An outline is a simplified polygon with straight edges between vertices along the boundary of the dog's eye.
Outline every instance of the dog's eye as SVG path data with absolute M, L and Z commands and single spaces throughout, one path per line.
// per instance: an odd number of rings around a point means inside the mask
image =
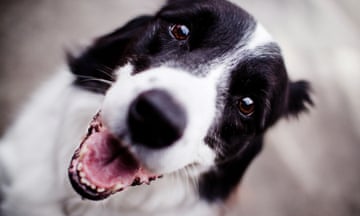
M 250 116 L 254 113 L 255 109 L 255 104 L 253 100 L 249 97 L 245 97 L 241 98 L 238 104 L 239 111 L 244 115 L 246 116 Z
M 175 39 L 180 40 L 185 40 L 189 37 L 190 33 L 190 31 L 188 27 L 184 25 L 179 24 L 175 24 L 171 26 L 170 27 L 170 33 Z

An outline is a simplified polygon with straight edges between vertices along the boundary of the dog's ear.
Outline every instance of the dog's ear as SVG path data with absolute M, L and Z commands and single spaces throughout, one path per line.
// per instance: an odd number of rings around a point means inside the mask
M 287 110 L 286 114 L 289 116 L 298 116 L 299 113 L 303 112 L 308 110 L 308 105 L 313 106 L 314 104 L 312 99 L 310 95 L 311 91 L 311 86 L 309 82 L 302 80 L 298 81 L 289 83 L 288 100 L 287 106 Z
M 75 84 L 90 90 L 97 92 L 105 92 L 109 86 L 104 82 L 98 82 L 101 80 L 113 81 L 114 77 L 112 73 L 117 67 L 126 64 L 131 54 L 129 51 L 129 47 L 137 36 L 142 33 L 140 30 L 146 28 L 153 16 L 140 16 L 127 23 L 122 27 L 116 30 L 111 33 L 98 38 L 88 47 L 82 51 L 76 53 L 68 51 L 66 56 L 69 67 L 72 73 L 76 75 L 76 79 Z

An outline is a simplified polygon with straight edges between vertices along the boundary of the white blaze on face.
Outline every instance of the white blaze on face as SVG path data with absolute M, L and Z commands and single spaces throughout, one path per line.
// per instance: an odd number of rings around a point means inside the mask
M 257 23 L 255 30 L 252 34 L 246 47 L 245 48 L 245 49 L 252 50 L 260 46 L 265 45 L 274 41 L 272 37 L 263 26 L 259 23 Z
M 136 157 L 146 166 L 152 170 L 161 173 L 171 172 L 193 163 L 198 163 L 206 166 L 212 165 L 215 155 L 213 151 L 204 143 L 204 139 L 211 124 L 214 118 L 216 110 L 216 85 L 221 70 L 215 70 L 209 73 L 208 77 L 197 77 L 186 71 L 167 67 L 161 67 L 147 70 L 135 75 L 131 75 L 132 67 L 128 65 L 118 70 L 118 78 L 106 95 L 102 111 L 104 122 L 111 131 L 124 135 L 125 143 L 129 144 Z M 160 89 L 165 91 L 170 95 L 182 106 L 186 113 L 187 119 L 187 124 L 182 137 L 174 143 L 168 147 L 154 150 L 140 145 L 133 145 L 128 133 L 127 119 L 128 109 L 133 100 L 141 93 L 153 89 Z

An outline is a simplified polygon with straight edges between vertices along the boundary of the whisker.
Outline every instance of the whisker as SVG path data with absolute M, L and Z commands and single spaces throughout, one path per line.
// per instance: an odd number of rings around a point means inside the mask
M 114 83 L 111 81 L 99 78 L 95 78 L 90 76 L 80 75 L 77 76 L 80 78 L 82 78 L 81 82 L 82 80 L 82 82 L 93 81 L 100 82 L 108 85 L 112 85 Z
M 113 73 L 111 72 L 115 69 L 109 67 L 105 65 L 101 65 L 99 66 L 98 66 L 97 70 L 108 77 L 109 79 L 114 80 L 115 80 L 115 77 Z
M 199 186 L 199 177 L 200 176 L 196 175 L 194 176 L 193 176 L 190 178 L 192 185 L 194 188 L 198 188 Z M 192 164 L 190 168 L 192 172 L 198 171 L 197 170 L 197 168 L 193 165 Z

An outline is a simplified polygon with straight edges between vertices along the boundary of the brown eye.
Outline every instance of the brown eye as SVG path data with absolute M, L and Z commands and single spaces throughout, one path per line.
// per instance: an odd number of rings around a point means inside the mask
M 239 102 L 238 107 L 241 113 L 246 116 L 249 116 L 253 114 L 255 110 L 255 104 L 253 100 L 249 97 L 243 97 L 245 98 L 241 98 Z
M 190 31 L 188 27 L 184 25 L 176 24 L 171 26 L 170 27 L 170 32 L 173 37 L 178 40 L 185 40 L 189 37 L 190 33 Z

